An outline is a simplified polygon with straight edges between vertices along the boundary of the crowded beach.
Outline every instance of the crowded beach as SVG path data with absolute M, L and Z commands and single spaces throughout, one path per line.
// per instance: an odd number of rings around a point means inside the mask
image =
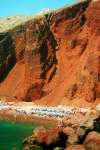
M 87 113 L 87 110 L 89 109 L 79 108 L 75 108 L 77 107 L 72 108 L 62 107 L 64 106 L 60 105 L 57 107 L 42 107 L 34 105 L 34 103 L 31 103 L 33 105 L 29 105 L 30 103 L 23 103 L 21 106 L 20 103 L 17 105 L 13 102 L 3 103 L 5 102 L 0 101 L 0 113 L 4 114 L 5 113 L 9 114 L 10 113 L 14 114 L 14 115 L 16 118 L 16 114 L 22 114 L 32 116 L 39 116 L 52 118 L 55 117 L 59 119 L 61 119 L 66 116 L 71 114 L 75 114 L 79 112 L 83 113 Z M 27 105 L 24 105 L 25 104 Z

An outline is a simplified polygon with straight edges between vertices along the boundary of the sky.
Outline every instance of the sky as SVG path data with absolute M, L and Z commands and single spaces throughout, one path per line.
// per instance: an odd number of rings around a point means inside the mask
M 14 15 L 24 15 L 28 16 L 41 12 L 43 8 L 49 8 L 51 10 L 55 10 L 61 7 L 63 7 L 70 4 L 75 2 L 79 0 L 69 0 L 71 1 L 67 0 L 0 0 L 0 18 L 9 16 Z

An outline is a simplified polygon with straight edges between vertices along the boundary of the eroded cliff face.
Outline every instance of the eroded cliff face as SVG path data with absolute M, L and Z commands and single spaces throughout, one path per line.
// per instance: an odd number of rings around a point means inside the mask
M 24 81 L 16 88 L 15 95 L 16 98 L 27 101 L 31 101 L 37 99 L 39 99 L 44 96 L 47 95 L 48 91 L 47 93 L 43 88 L 46 82 L 48 84 L 52 78 L 56 71 L 56 66 L 57 62 L 55 52 L 55 48 L 57 44 L 56 40 L 55 40 L 52 32 L 51 31 L 48 23 L 45 16 L 41 17 L 43 18 L 35 19 L 31 22 L 26 30 L 26 38 L 25 55 L 25 72 Z M 22 89 L 20 92 L 20 87 L 22 87 L 24 92 L 22 94 Z
M 13 89 L 10 97 L 6 92 L 0 92 L 0 97 L 4 96 L 8 98 L 13 99 L 28 101 L 33 101 L 41 105 L 53 105 L 57 106 L 59 104 L 65 105 L 70 104 L 81 104 L 85 101 L 90 102 L 97 102 L 100 98 L 100 41 L 100 10 L 100 2 L 91 2 L 86 0 L 77 3 L 68 7 L 62 8 L 58 10 L 52 12 L 48 14 L 45 14 L 39 17 L 28 21 L 22 24 L 7 32 L 0 34 L 1 43 L 1 65 L 0 76 L 1 82 L 0 91 L 5 88 L 5 91 L 7 90 L 6 82 L 8 77 L 10 80 L 9 73 L 6 79 L 2 78 L 7 73 L 8 73 L 12 66 L 17 62 L 16 66 L 16 70 L 22 67 L 23 69 L 19 71 L 19 75 L 14 83 Z M 12 78 L 14 73 L 12 68 L 11 72 Z

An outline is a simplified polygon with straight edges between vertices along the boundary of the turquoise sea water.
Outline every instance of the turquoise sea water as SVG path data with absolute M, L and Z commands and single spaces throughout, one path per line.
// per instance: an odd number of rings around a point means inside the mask
M 10 150 L 14 148 L 14 147 L 21 150 L 26 146 L 23 146 L 22 143 L 23 139 L 24 139 L 29 136 L 33 134 L 32 133 L 34 129 L 35 128 L 39 126 L 41 126 L 41 124 L 40 123 L 28 122 L 30 123 L 24 122 L 14 122 L 11 120 L 6 120 L 0 119 L 0 150 Z M 43 126 L 47 129 L 49 129 L 52 127 L 45 125 Z

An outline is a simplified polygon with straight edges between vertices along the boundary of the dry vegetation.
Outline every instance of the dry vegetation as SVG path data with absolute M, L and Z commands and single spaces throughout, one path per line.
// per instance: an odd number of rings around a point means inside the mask
M 46 13 L 50 13 L 54 11 L 50 10 L 49 11 L 41 13 L 35 14 L 30 16 L 20 15 L 7 16 L 7 17 L 0 18 L 0 32 L 4 32 L 6 30 L 12 29 L 13 28 L 19 24 L 23 22 L 25 22 L 29 20 L 40 16 Z M 85 3 L 84 2 L 88 0 L 80 0 L 76 2 L 66 6 L 58 9 L 53 12 L 58 12 L 62 10 L 63 9 L 68 8 L 66 7 L 71 7 L 81 2 Z
M 14 15 L 12 16 L 11 16 L 0 18 L 0 32 L 2 32 L 6 30 L 11 28 L 12 26 L 12 28 L 22 22 L 28 19 L 30 17 L 23 15 Z
M 39 16 L 39 14 L 36 14 L 31 16 L 19 15 L 15 15 L 6 17 L 0 18 L 0 32 L 5 32 L 3 31 L 8 30 L 16 26 L 21 23 L 31 19 L 35 17 Z
M 19 24 L 27 21 L 31 19 L 36 18 L 46 13 L 50 13 L 51 12 L 49 9 L 49 11 L 41 13 L 35 14 L 30 16 L 20 15 L 14 15 L 1 18 L 0 19 L 0 32 L 4 32 L 6 30 L 12 29 L 13 28 Z

